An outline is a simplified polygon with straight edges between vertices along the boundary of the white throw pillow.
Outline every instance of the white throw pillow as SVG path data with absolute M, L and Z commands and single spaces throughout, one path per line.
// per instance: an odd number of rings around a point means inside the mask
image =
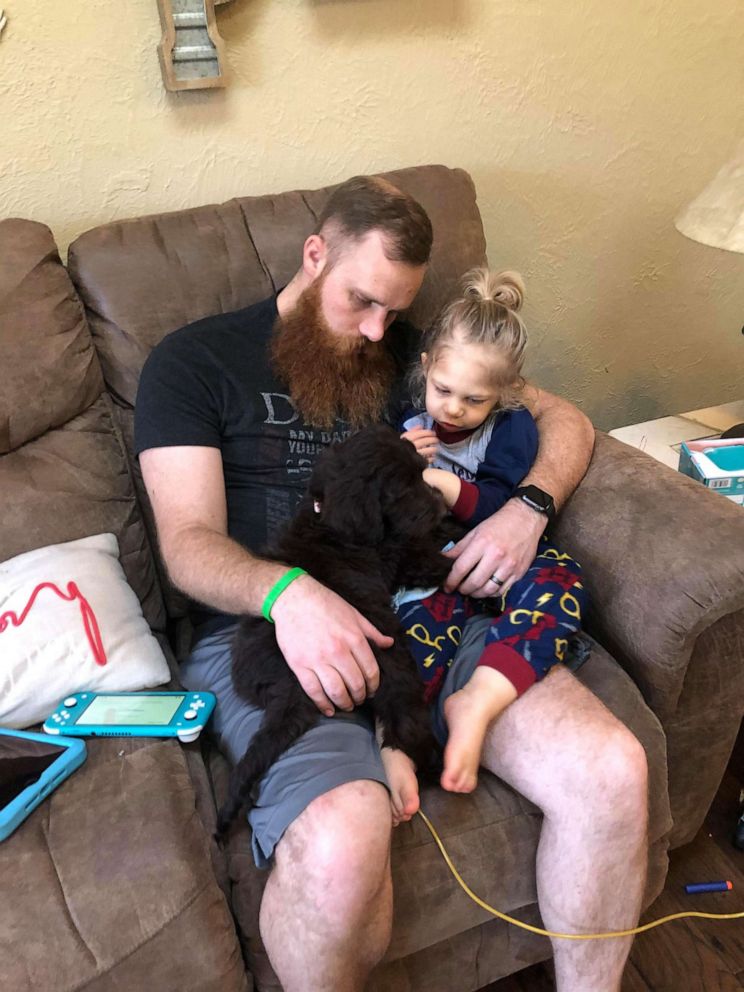
M 140 603 L 127 582 L 118 558 L 118 544 L 114 534 L 102 534 L 39 549 L 0 563 L 0 726 L 20 729 L 45 720 L 63 698 L 76 690 L 113 691 L 134 691 L 163 684 L 170 678 L 167 662 L 142 613 Z M 45 583 L 53 584 L 63 595 L 59 594 Z

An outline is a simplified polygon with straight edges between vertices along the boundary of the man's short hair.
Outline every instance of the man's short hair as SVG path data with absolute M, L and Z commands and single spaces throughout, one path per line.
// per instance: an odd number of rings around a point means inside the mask
M 358 241 L 372 231 L 379 231 L 383 236 L 385 256 L 392 261 L 399 261 L 414 266 L 421 266 L 429 262 L 433 238 L 431 222 L 423 207 L 411 196 L 403 192 L 389 182 L 378 177 L 358 176 L 347 180 L 331 194 L 320 216 L 315 233 L 323 235 L 327 240 L 332 256 L 338 256 L 343 250 L 343 242 L 347 240 Z

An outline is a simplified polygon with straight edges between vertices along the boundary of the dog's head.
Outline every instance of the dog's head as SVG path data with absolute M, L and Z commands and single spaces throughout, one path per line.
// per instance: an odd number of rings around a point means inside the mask
M 321 523 L 349 544 L 376 546 L 388 539 L 399 541 L 423 539 L 431 534 L 445 515 L 445 507 L 441 495 L 425 483 L 422 473 L 427 464 L 409 441 L 401 439 L 393 429 L 383 426 L 373 426 L 362 430 L 340 443 L 329 448 L 319 457 L 310 482 L 309 494 Z

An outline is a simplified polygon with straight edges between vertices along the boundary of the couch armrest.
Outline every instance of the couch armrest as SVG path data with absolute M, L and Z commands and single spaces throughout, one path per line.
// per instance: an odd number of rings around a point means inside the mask
M 591 600 L 588 628 L 627 669 L 662 722 L 676 710 L 694 644 L 703 631 L 724 616 L 744 610 L 744 509 L 623 443 L 597 431 L 595 451 L 586 476 L 560 516 L 553 536 L 582 563 Z
M 671 798 L 677 844 L 691 838 L 704 815 L 722 776 L 744 710 L 744 509 L 623 443 L 597 431 L 595 451 L 586 476 L 561 514 L 554 532 L 555 541 L 582 563 L 591 603 L 586 626 L 629 673 L 664 726 L 668 742 Z

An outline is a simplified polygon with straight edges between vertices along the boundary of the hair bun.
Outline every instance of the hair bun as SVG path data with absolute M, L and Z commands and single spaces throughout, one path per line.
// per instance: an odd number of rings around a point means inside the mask
M 466 298 L 480 300 L 484 302 L 493 301 L 512 311 L 519 311 L 523 305 L 525 290 L 524 282 L 520 274 L 514 271 L 506 271 L 494 274 L 484 267 L 471 270 L 464 279 L 464 294 Z
M 491 290 L 492 298 L 510 310 L 519 311 L 523 305 L 525 289 L 523 279 L 519 273 L 511 271 L 491 275 Z

